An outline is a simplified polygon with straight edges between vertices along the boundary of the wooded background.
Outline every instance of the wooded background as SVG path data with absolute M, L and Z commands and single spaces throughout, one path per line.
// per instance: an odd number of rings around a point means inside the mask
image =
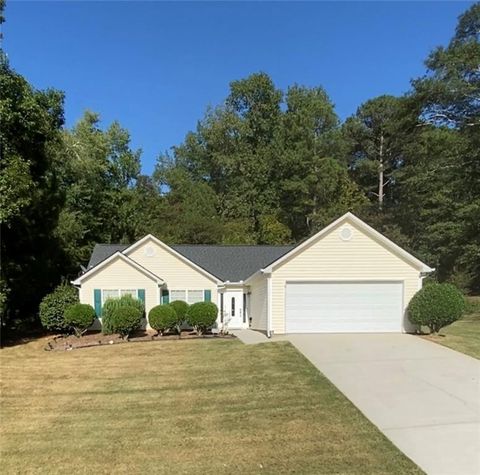
M 379 96 L 360 105 L 356 113 L 341 124 L 326 90 L 320 86 L 312 88 L 294 84 L 284 91 L 277 88 L 269 76 L 262 72 L 231 82 L 229 95 L 221 105 L 206 112 L 195 131 L 188 133 L 182 143 L 159 156 L 153 176 L 141 175 L 141 151 L 131 149 L 129 132 L 116 121 L 103 130 L 98 113 L 87 112 L 71 130 L 64 126 L 63 93 L 55 89 L 37 90 L 10 66 L 3 51 L 0 64 L 0 149 L 1 153 L 0 176 L 1 266 L 0 301 L 4 327 L 34 324 L 40 299 L 56 285 L 77 275 L 81 264 L 85 265 L 95 243 L 131 243 L 150 232 L 167 243 L 278 244 L 294 243 L 312 234 L 349 210 L 435 268 L 438 281 L 451 281 L 469 293 L 480 293 L 480 3 L 476 3 L 460 17 L 450 44 L 433 50 L 426 60 L 426 75 L 412 80 L 409 92 L 401 97 Z

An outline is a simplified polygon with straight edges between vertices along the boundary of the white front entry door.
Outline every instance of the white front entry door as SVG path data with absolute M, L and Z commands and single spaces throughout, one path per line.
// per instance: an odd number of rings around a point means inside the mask
M 223 293 L 223 323 L 230 329 L 248 328 L 248 325 L 243 306 L 244 297 L 242 288 L 237 290 L 228 290 Z

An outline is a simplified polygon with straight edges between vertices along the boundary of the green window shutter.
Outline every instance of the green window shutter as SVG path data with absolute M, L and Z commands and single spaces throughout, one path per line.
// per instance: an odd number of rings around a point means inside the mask
M 97 317 L 101 318 L 102 314 L 101 294 L 101 289 L 94 289 L 94 304 L 95 310 Z
M 145 289 L 137 289 L 137 293 L 138 299 L 142 301 L 145 306 Z
M 205 291 L 204 289 L 204 301 L 209 302 L 211 301 L 211 291 L 210 289 L 206 289 Z
M 168 304 L 169 302 L 169 291 L 166 289 L 162 289 L 161 294 L 161 303 L 164 304 Z

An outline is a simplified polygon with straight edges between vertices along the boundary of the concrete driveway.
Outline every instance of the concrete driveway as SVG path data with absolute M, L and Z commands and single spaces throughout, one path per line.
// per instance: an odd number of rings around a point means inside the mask
M 429 474 L 480 475 L 480 361 L 412 335 L 396 334 L 310 334 L 281 337 L 289 340 L 401 450 Z

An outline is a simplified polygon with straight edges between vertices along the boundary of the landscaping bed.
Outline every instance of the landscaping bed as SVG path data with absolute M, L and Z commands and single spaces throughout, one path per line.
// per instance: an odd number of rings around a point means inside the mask
M 182 330 L 181 334 L 169 333 L 162 335 L 153 330 L 141 330 L 134 333 L 127 339 L 122 338 L 119 334 L 106 335 L 98 331 L 89 332 L 80 337 L 73 335 L 57 335 L 48 340 L 45 346 L 45 351 L 69 351 L 75 349 L 127 343 L 138 342 L 173 340 L 208 339 L 231 339 L 236 337 L 230 334 L 223 334 L 210 332 L 202 335 L 197 335 L 193 330 Z

